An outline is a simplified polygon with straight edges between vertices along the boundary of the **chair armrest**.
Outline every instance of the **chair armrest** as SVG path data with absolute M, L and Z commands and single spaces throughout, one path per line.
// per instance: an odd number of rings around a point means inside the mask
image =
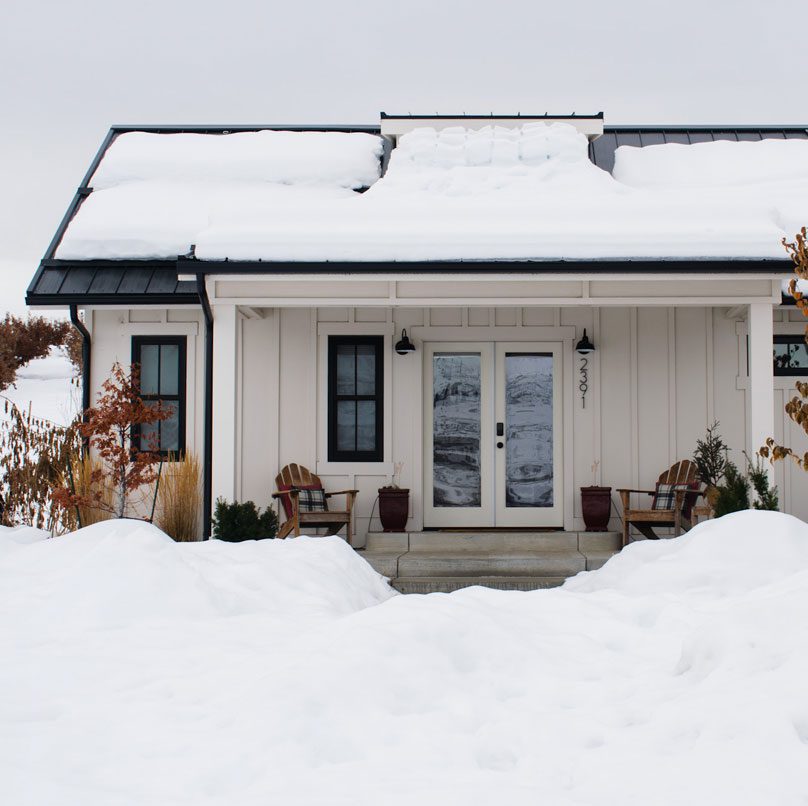
M 619 493 L 641 493 L 651 495 L 655 495 L 656 491 L 645 490 L 637 489 L 630 489 L 620 488 L 616 490 Z
M 273 492 L 271 496 L 273 499 L 282 497 L 288 495 L 292 498 L 296 498 L 299 497 L 300 489 L 291 489 L 286 491 L 278 492 L 279 491 Z
M 354 495 L 358 494 L 359 490 L 343 490 L 341 491 L 336 491 L 325 493 L 325 497 L 328 498 L 339 495 Z

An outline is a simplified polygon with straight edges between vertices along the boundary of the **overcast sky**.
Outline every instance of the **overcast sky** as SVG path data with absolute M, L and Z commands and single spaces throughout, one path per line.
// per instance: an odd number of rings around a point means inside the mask
M 675 0 L 670 4 L 645 0 L 389 0 L 193 0 L 140 0 L 123 3 L 112 0 L 1 0 L 0 11 L 0 173 L 4 185 L 0 200 L 0 303 L 18 308 L 22 293 L 108 126 L 114 123 L 374 123 L 380 112 L 584 113 L 604 111 L 608 123 L 807 123 L 804 93 L 808 55 L 792 33 L 802 28 L 805 0 Z

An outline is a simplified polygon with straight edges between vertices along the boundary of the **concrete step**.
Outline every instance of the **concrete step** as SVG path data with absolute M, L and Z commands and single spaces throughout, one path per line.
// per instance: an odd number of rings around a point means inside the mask
M 575 551 L 615 551 L 621 548 L 621 535 L 617 532 L 471 532 L 428 531 L 430 532 L 396 533 L 372 532 L 367 534 L 366 549 L 376 551 L 445 551 L 449 552 L 472 551 Z
M 398 577 L 467 577 L 490 576 L 547 577 L 570 576 L 586 569 L 586 560 L 584 555 L 576 551 L 484 552 L 466 550 L 450 554 L 444 551 L 411 551 L 400 556 L 398 560 Z
M 482 531 L 466 532 L 429 531 L 409 533 L 409 550 L 414 551 L 427 551 L 431 552 L 444 551 L 460 552 L 464 551 L 483 552 L 540 551 L 553 551 L 576 550 L 578 545 L 577 532 L 486 532 Z
M 617 554 L 617 551 L 590 551 L 585 554 L 586 562 L 586 570 L 596 570 L 602 567 L 609 559 Z
M 403 552 L 375 551 L 366 549 L 357 553 L 364 559 L 379 573 L 389 578 L 395 578 L 398 574 L 398 561 Z
M 424 594 L 440 592 L 449 593 L 464 588 L 474 586 L 481 586 L 501 590 L 528 591 L 559 586 L 565 581 L 566 577 L 562 576 L 529 576 L 525 577 L 515 576 L 429 576 L 425 577 L 409 576 L 403 576 L 393 580 L 392 584 L 399 592 L 407 594 Z

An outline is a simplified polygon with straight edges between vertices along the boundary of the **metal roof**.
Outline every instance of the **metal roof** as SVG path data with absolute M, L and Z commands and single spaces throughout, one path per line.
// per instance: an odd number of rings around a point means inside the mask
M 616 148 L 623 145 L 640 147 L 668 143 L 690 144 L 720 140 L 737 141 L 757 141 L 765 139 L 808 139 L 808 127 L 801 126 L 662 126 L 605 126 L 603 135 L 589 144 L 589 155 L 592 162 L 599 167 L 611 173 L 614 166 Z
M 177 280 L 178 261 L 97 260 L 85 261 L 63 261 L 54 259 L 55 252 L 71 220 L 92 190 L 89 184 L 107 149 L 118 135 L 126 132 L 227 134 L 233 132 L 269 130 L 322 131 L 381 133 L 379 125 L 292 125 L 239 124 L 231 125 L 118 125 L 111 127 L 89 167 L 28 288 L 26 302 L 33 305 L 94 304 L 197 304 L 196 283 Z M 589 157 L 595 165 L 611 173 L 614 163 L 614 153 L 620 145 L 643 146 L 664 143 L 693 143 L 717 140 L 808 139 L 808 126 L 725 126 L 606 126 L 602 135 L 589 144 Z M 790 261 L 697 261 L 677 262 L 684 270 L 770 271 L 775 267 L 790 265 Z M 252 265 L 240 264 L 243 271 L 329 271 L 350 270 L 346 265 L 330 263 L 300 264 L 258 262 Z M 586 261 L 591 268 L 631 271 L 673 269 L 672 261 L 594 261 Z M 456 271 L 465 262 L 441 261 L 424 264 L 384 264 L 387 271 L 414 271 L 452 266 Z M 524 261 L 531 271 L 549 271 L 552 264 L 558 270 L 582 265 L 573 261 L 538 262 Z M 475 271 L 489 271 L 502 266 L 498 263 L 479 262 L 465 268 Z M 536 120 L 565 116 L 519 115 L 513 119 Z M 193 260 L 193 269 L 205 273 L 209 264 Z M 382 120 L 415 116 L 381 114 Z M 565 117 L 602 117 L 602 113 L 592 116 L 569 115 Z M 425 116 L 438 121 L 448 116 Z M 354 265 L 353 270 L 362 272 L 362 265 Z M 225 267 L 216 263 L 218 272 Z M 487 116 L 464 116 L 479 119 Z
M 135 304 L 166 305 L 171 304 L 197 304 L 199 300 L 194 281 L 179 281 L 177 277 L 177 265 L 175 261 L 146 262 L 142 261 L 116 261 L 90 261 L 69 264 L 63 261 L 43 261 L 43 265 L 28 290 L 26 301 L 30 304 Z

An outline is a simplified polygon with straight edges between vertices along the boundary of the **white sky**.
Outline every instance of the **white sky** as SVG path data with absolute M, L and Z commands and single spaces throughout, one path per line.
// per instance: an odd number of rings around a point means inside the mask
M 378 0 L 228 0 L 141 0 L 122 3 L 115 0 L 2 0 L 0 7 L 0 217 L 0 308 L 21 308 L 23 291 L 108 126 L 113 123 L 374 123 L 380 112 L 604 112 L 609 123 L 807 123 L 808 115 L 803 102 L 808 53 L 790 33 L 801 26 L 806 5 L 798 0 L 683 0 L 668 4 L 644 0 L 559 0 L 409 0 L 385 3 Z

